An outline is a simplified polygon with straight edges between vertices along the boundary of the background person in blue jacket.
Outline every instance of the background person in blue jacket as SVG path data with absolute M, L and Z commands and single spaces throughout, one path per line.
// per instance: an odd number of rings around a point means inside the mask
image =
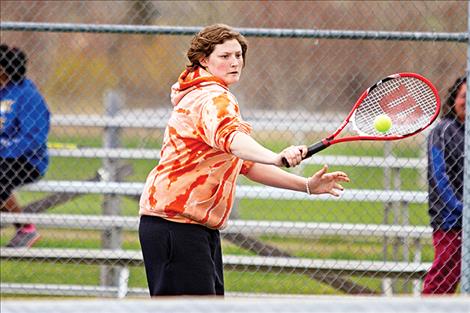
M 36 181 L 45 174 L 48 164 L 47 138 L 49 129 L 50 114 L 46 103 L 32 81 L 26 78 L 27 62 L 26 54 L 19 49 L 0 44 L 0 210 L 18 213 L 22 210 L 13 192 L 16 187 Z M 29 247 L 40 238 L 34 224 L 15 224 L 16 232 L 14 236 L 6 246 L 10 247 Z
M 429 193 L 429 211 L 433 233 L 433 242 L 435 253 L 433 264 L 424 281 L 423 294 L 439 294 L 454 293 L 460 280 L 461 270 L 462 221 L 463 199 L 464 140 L 465 134 L 466 76 L 457 79 L 450 89 L 442 110 L 442 118 L 436 126 L 430 133 L 428 139 L 428 171 Z

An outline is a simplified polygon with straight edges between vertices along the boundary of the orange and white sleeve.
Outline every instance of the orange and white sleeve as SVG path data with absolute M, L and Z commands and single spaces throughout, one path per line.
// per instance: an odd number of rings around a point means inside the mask
M 197 126 L 198 131 L 205 142 L 212 147 L 226 152 L 231 154 L 230 147 L 231 143 L 236 132 L 240 131 L 250 135 L 251 130 L 251 126 L 241 118 L 238 105 L 234 99 L 226 92 L 223 93 L 215 94 L 208 99 L 201 109 Z
M 248 173 L 255 163 L 256 162 L 248 161 L 244 160 L 242 166 L 240 170 L 240 174 L 245 175 L 249 174 Z

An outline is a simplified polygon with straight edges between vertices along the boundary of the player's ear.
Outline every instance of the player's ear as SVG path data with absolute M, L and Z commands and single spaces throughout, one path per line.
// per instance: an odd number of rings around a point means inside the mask
M 207 57 L 202 57 L 199 61 L 199 62 L 201 65 L 202 66 L 206 68 L 208 64 L 208 62 Z

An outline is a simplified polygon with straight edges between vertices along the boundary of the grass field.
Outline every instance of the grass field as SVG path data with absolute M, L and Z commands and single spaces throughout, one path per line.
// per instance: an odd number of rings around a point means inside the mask
M 318 201 L 313 197 L 311 201 L 243 199 L 238 203 L 237 212 L 240 219 L 255 220 L 303 221 L 322 222 L 379 224 L 384 222 L 384 204 L 377 202 L 364 202 Z M 379 238 L 324 236 L 307 240 L 296 238 L 283 238 L 272 236 L 262 236 L 261 241 L 273 245 L 295 256 L 313 258 L 383 260 L 383 241 Z M 85 265 L 56 264 L 2 261 L 0 272 L 2 282 L 73 284 L 99 285 L 99 266 Z M 304 294 L 338 294 L 337 290 L 302 275 L 271 273 L 245 273 L 226 271 L 226 291 Z M 37 243 L 36 247 L 73 248 L 100 248 L 101 234 L 96 231 L 52 229 L 41 229 L 42 239 Z M 45 180 L 82 180 L 92 177 L 101 166 L 101 159 L 69 158 L 53 158 Z M 384 189 L 384 173 L 383 168 L 350 166 L 331 166 L 331 170 L 342 170 L 348 173 L 352 180 L 346 187 L 352 189 Z M 47 211 L 52 214 L 101 214 L 103 195 L 84 195 Z M 345 144 L 332 147 L 321 153 L 331 155 L 383 156 L 384 146 L 378 142 L 352 145 Z M 424 190 L 422 169 L 405 169 L 400 172 L 401 190 Z M 147 174 L 157 163 L 153 160 L 127 160 L 133 166 L 133 174 L 125 179 L 128 181 L 143 182 Z M 409 223 L 413 225 L 428 225 L 427 205 L 412 204 L 408 206 Z M 394 155 L 400 157 L 419 157 L 421 152 L 416 145 L 408 146 L 402 143 L 398 143 L 392 147 Z M 73 137 L 61 138 L 54 138 L 51 140 L 95 147 L 102 145 L 100 138 L 82 136 L 79 140 Z M 132 268 L 129 283 L 130 287 L 147 287 L 143 268 Z M 138 211 L 137 201 L 127 198 L 122 198 L 122 214 L 126 216 L 136 216 Z M 140 246 L 135 232 L 124 232 L 123 237 L 123 248 L 139 250 Z M 354 278 L 354 280 L 374 290 L 380 290 L 381 281 L 377 278 Z M 224 241 L 224 254 L 253 254 L 230 243 Z M 21 202 L 25 204 L 41 198 L 45 194 L 21 192 L 19 196 Z M 13 227 L 1 229 L 0 243 L 4 246 L 13 233 Z M 422 253 L 422 260 L 427 261 L 432 260 L 432 250 L 429 242 L 425 242 Z M 302 174 L 306 175 L 319 169 L 321 165 L 309 165 L 302 168 Z M 274 150 L 279 150 L 286 143 L 269 141 L 263 143 Z M 124 147 L 143 147 L 137 138 L 125 141 Z M 145 148 L 158 148 L 157 140 L 146 140 Z M 239 184 L 253 184 L 242 177 Z M 388 254 L 393 254 L 391 245 Z

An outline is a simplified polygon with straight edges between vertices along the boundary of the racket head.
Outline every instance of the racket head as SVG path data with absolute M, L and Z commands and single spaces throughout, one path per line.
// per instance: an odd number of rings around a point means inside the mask
M 393 140 L 400 139 L 411 136 L 427 128 L 439 115 L 441 103 L 437 90 L 430 81 L 418 74 L 412 73 L 399 73 L 388 76 L 379 81 L 365 91 L 358 100 L 351 111 L 346 121 L 351 123 L 354 129 L 360 135 L 334 140 L 336 142 L 358 140 Z M 374 126 L 374 121 L 377 115 L 387 114 L 392 119 L 392 126 L 387 132 L 383 133 L 376 130 Z

